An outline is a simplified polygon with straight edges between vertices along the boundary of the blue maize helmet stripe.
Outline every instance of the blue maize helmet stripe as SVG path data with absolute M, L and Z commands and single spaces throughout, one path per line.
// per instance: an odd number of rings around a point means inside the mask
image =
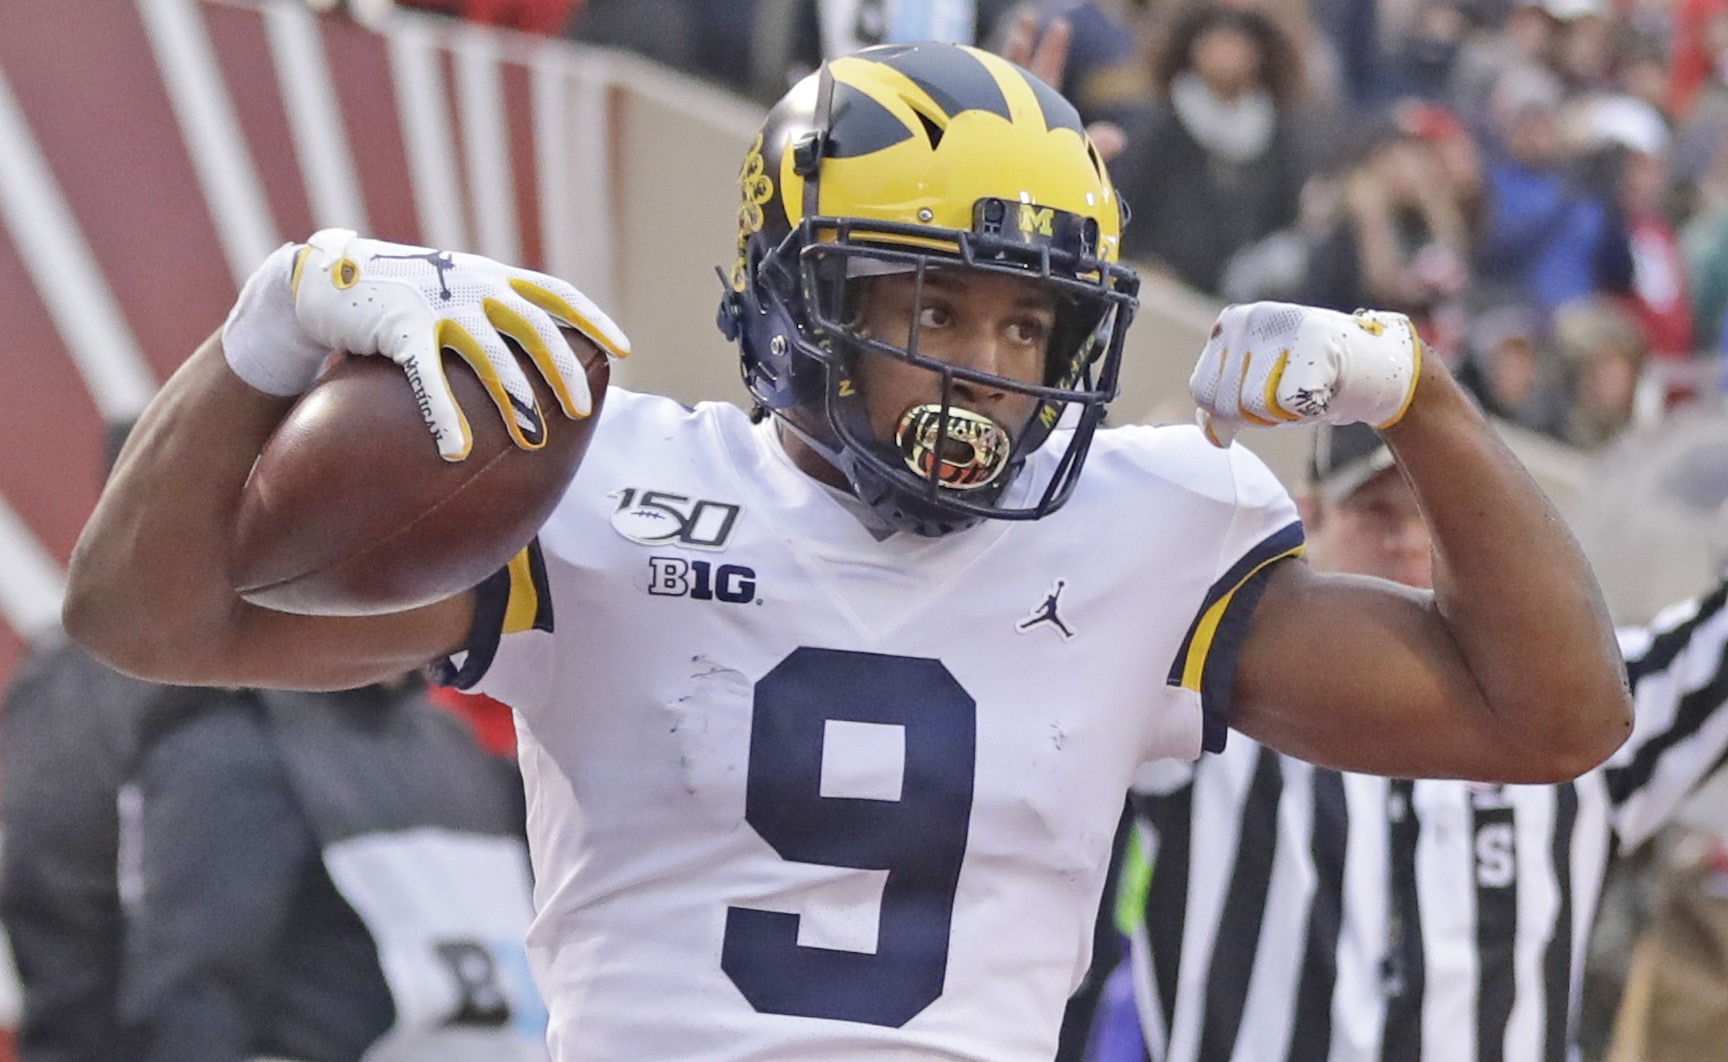
M 950 118 L 969 110 L 985 110 L 1011 120 L 1008 104 L 990 71 L 976 57 L 962 50 L 949 48 L 935 49 L 912 46 L 895 50 L 891 55 L 879 55 L 868 52 L 863 56 L 880 61 L 898 71 L 923 89 Z
M 1057 128 L 1067 128 L 1084 134 L 1084 127 L 1074 106 L 1056 90 L 1035 76 L 1028 76 L 1024 78 L 1032 89 L 1039 103 L 1043 113 L 1047 130 L 1053 130 Z
M 867 50 L 864 56 L 893 67 L 923 88 L 952 117 L 969 109 L 983 109 L 1008 119 L 1010 113 L 999 86 L 987 68 L 977 58 L 966 52 L 935 51 L 915 45 L 886 45 Z M 1069 128 L 1079 133 L 1085 130 L 1075 107 L 1056 90 L 1036 77 L 1021 72 L 1042 109 L 1046 129 Z M 959 64 L 951 69 L 946 68 L 946 57 L 958 54 Z M 945 88 L 938 86 L 938 80 L 951 83 Z
M 834 158 L 863 157 L 890 147 L 914 136 L 904 123 L 884 106 L 864 92 L 836 79 L 834 86 L 829 127 L 830 140 L 824 155 Z

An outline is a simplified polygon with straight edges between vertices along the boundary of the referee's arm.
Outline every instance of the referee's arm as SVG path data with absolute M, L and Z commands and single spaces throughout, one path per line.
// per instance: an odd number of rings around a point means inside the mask
M 1633 850 L 1665 826 L 1688 796 L 1728 761 L 1728 575 L 1727 571 L 1711 591 L 1665 609 L 1649 627 L 1625 629 L 1619 634 L 1638 716 L 1632 737 L 1612 756 L 1604 771 L 1611 808 L 1611 822 L 1622 852 Z

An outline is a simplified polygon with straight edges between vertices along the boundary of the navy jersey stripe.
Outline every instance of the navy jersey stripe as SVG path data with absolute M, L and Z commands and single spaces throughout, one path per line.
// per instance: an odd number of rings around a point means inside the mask
M 472 688 L 491 666 L 504 633 L 520 630 L 553 631 L 553 608 L 543 555 L 537 538 L 509 563 L 474 588 L 474 613 L 464 662 L 459 669 L 448 659 L 429 664 L 426 677 L 437 684 L 464 690 Z M 507 622 L 513 607 L 526 616 L 527 622 L 512 625 Z
M 1305 541 L 1301 521 L 1294 521 L 1270 535 L 1246 553 L 1221 577 L 1210 587 L 1187 632 L 1171 668 L 1167 681 L 1168 685 L 1180 685 L 1195 638 L 1208 611 L 1222 599 L 1236 590 L 1251 573 L 1275 557 L 1299 549 Z

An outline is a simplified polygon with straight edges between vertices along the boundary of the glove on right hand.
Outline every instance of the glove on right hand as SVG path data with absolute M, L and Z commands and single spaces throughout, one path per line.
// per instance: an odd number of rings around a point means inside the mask
M 613 322 L 575 288 L 552 276 L 504 265 L 482 257 L 362 238 L 348 230 L 328 229 L 314 234 L 306 246 L 278 248 L 248 281 L 224 329 L 224 348 L 233 370 L 251 385 L 272 394 L 297 394 L 309 387 L 329 350 L 386 355 L 404 368 L 442 456 L 449 461 L 465 458 L 472 444 L 471 431 L 443 373 L 441 350 L 449 347 L 468 362 L 493 398 L 516 445 L 533 450 L 545 443 L 544 423 L 530 384 L 502 337 L 509 336 L 529 355 L 570 417 L 583 417 L 593 409 L 585 371 L 559 330 L 559 322 L 575 329 L 611 356 L 627 356 L 630 342 Z M 290 307 L 294 328 L 284 322 Z

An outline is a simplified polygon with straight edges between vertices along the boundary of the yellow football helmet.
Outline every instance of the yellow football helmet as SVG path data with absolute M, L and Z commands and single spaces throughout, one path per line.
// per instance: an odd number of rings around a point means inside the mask
M 761 407 L 779 417 L 846 475 L 855 492 L 893 527 L 936 536 L 988 518 L 1030 519 L 1047 515 L 1066 501 L 1116 386 L 1123 335 L 1136 306 L 1137 277 L 1117 257 L 1126 212 L 1074 108 L 1050 87 L 1016 65 L 984 51 L 945 43 L 876 46 L 830 62 L 791 90 L 771 111 L 741 167 L 737 252 L 720 312 L 720 327 L 739 344 L 745 382 Z M 865 279 L 890 273 L 915 273 L 920 292 L 926 272 L 961 268 L 1008 273 L 1049 289 L 1057 309 L 1042 382 L 1033 384 L 953 366 L 918 353 L 916 323 L 904 348 L 864 335 L 856 325 Z M 895 357 L 942 376 L 943 400 L 907 413 L 894 439 L 877 438 L 853 382 L 861 358 Z M 999 425 L 966 409 L 949 393 L 959 379 L 1034 399 L 1025 423 Z M 1008 493 L 1031 453 L 1054 436 L 1067 448 L 1042 482 Z

